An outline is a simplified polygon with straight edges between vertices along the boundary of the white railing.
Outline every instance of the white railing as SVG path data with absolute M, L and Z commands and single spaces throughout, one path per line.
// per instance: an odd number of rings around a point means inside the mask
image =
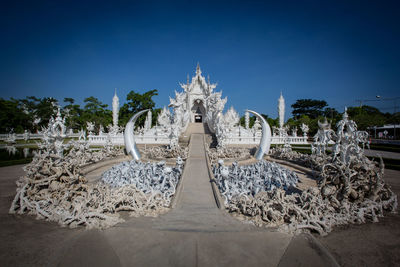
M 169 144 L 170 141 L 168 137 L 164 135 L 144 135 L 140 134 L 135 136 L 135 140 L 137 144 Z M 241 144 L 245 145 L 247 144 L 256 145 L 260 143 L 261 136 L 258 135 L 254 136 L 232 136 L 228 138 L 226 144 L 233 144 L 231 145 Z M 298 137 L 288 136 L 289 137 L 273 136 L 270 144 L 285 144 L 285 140 L 287 140 L 289 144 L 307 144 L 307 137 L 302 136 Z M 90 145 L 106 145 L 108 138 L 109 138 L 107 134 L 103 134 L 99 135 L 89 135 L 88 138 Z M 115 135 L 110 137 L 113 145 L 124 145 L 124 137 L 122 133 Z M 42 134 L 29 134 L 27 139 L 38 139 L 42 138 Z M 25 140 L 25 135 L 23 134 L 15 134 L 16 140 Z M 79 133 L 73 133 L 71 134 L 67 134 L 67 137 L 72 138 L 79 138 Z M 6 140 L 11 135 L 7 134 L 0 134 L 0 140 Z
M 308 144 L 307 139 L 307 137 L 298 137 L 290 136 L 286 137 L 275 136 L 271 137 L 271 144 L 285 144 L 286 140 L 289 144 Z M 229 144 L 259 144 L 261 138 L 260 136 L 246 137 L 235 136 L 235 137 L 229 137 L 226 143 Z
M 32 134 L 34 133 L 29 133 L 27 137 L 28 137 L 27 140 L 32 139 L 40 139 L 44 136 L 41 134 L 36 134 L 38 133 Z M 71 134 L 66 134 L 67 138 L 79 138 L 80 133 L 73 133 Z M 15 134 L 15 139 L 18 140 L 24 140 L 25 138 L 25 134 Z M 0 134 L 0 140 L 4 141 L 10 137 L 10 134 Z
M 103 145 L 107 143 L 108 139 L 109 138 L 110 138 L 113 145 L 124 145 L 124 138 L 123 134 L 119 134 L 117 135 L 108 137 L 107 135 L 89 135 L 88 138 L 90 145 Z M 157 136 L 135 135 L 135 142 L 138 144 L 169 144 L 169 138 L 164 136 Z

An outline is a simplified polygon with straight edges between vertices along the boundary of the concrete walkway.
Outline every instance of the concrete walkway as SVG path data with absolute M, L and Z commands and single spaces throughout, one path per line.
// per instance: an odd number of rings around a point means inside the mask
M 15 192 L 15 185 L 11 185 L 16 179 L 16 174 L 22 174 L 21 170 L 15 173 L 17 166 L 0 168 L 1 194 L 0 227 L 0 257 L 2 266 L 175 266 L 325 266 L 336 265 L 328 252 L 311 235 L 300 235 L 295 237 L 269 229 L 259 228 L 247 223 L 241 222 L 217 208 L 213 195 L 207 169 L 204 145 L 204 137 L 199 127 L 200 133 L 193 132 L 190 139 L 189 154 L 182 179 L 182 187 L 178 195 L 176 207 L 168 213 L 155 218 L 127 218 L 125 222 L 104 231 L 94 230 L 60 228 L 53 223 L 35 220 L 27 215 L 19 216 L 6 214 Z

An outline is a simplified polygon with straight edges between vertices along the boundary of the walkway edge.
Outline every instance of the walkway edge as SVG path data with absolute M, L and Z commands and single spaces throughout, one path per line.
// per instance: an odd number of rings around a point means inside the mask
M 206 162 L 210 180 L 209 181 L 211 185 L 213 193 L 214 198 L 218 208 L 222 210 L 223 209 L 225 209 L 225 206 L 221 196 L 218 188 L 217 187 L 214 175 L 213 174 L 210 161 L 207 153 L 206 144 L 207 144 L 205 138 L 206 137 L 204 134 L 203 139 L 204 137 L 204 142 L 205 154 Z
M 188 158 L 185 161 L 184 169 L 183 170 L 177 186 L 175 194 L 173 196 L 170 207 L 173 208 L 174 208 L 177 206 L 177 202 L 181 194 L 183 187 L 183 179 L 186 172 L 187 172 Z M 189 138 L 189 151 L 191 145 L 190 141 L 191 135 Z
M 322 257 L 330 261 L 331 265 L 331 266 L 340 267 L 340 266 L 334 257 L 325 246 L 322 245 L 312 234 L 308 233 L 307 234 L 310 238 L 312 242 L 319 250 L 322 254 Z

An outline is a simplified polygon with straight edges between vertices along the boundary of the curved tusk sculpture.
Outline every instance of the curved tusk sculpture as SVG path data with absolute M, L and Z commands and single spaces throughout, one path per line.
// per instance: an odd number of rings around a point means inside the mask
M 147 109 L 138 112 L 131 117 L 125 128 L 124 135 L 124 140 L 125 146 L 127 153 L 132 155 L 132 157 L 136 160 L 140 160 L 141 156 L 139 151 L 136 145 L 134 135 L 134 129 L 135 123 L 138 117 L 144 113 L 150 110 L 151 109 Z
M 263 117 L 258 113 L 254 111 L 250 110 L 245 110 L 255 115 L 260 121 L 262 125 L 262 135 L 259 146 L 255 154 L 255 158 L 258 160 L 262 160 L 264 154 L 268 154 L 270 148 L 271 142 L 271 129 L 269 125 Z

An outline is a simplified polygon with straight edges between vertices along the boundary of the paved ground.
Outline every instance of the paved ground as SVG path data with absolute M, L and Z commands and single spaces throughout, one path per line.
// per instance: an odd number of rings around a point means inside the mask
M 392 223 L 383 225 L 376 235 L 374 229 L 379 228 L 379 224 L 367 224 L 367 229 L 354 230 L 358 226 L 353 226 L 336 231 L 327 237 L 316 239 L 309 235 L 292 236 L 267 229 L 258 228 L 238 221 L 216 207 L 209 181 L 204 154 L 203 135 L 193 132 L 189 149 L 189 156 L 182 180 L 182 185 L 175 208 L 168 213 L 155 218 L 126 218 L 127 221 L 105 231 L 61 228 L 56 224 L 35 219 L 26 215 L 8 215 L 8 209 L 15 193 L 15 179 L 23 173 L 21 166 L 4 167 L 0 169 L 0 266 L 228 266 L 328 266 L 335 263 L 319 241 L 324 244 L 340 263 L 350 266 L 359 263 L 371 263 L 360 258 L 365 257 L 360 246 L 366 238 L 371 246 L 370 250 L 387 251 L 386 254 L 369 253 L 382 260 L 371 262 L 382 266 L 386 263 L 396 263 L 399 247 L 399 216 L 387 219 Z M 398 172 L 395 171 L 393 180 L 398 181 Z M 387 233 L 380 239 L 379 233 Z M 343 249 L 351 245 L 350 250 Z M 372 235 L 365 238 L 363 234 Z M 397 234 L 394 238 L 391 233 Z
M 370 223 L 358 225 L 349 225 L 338 228 L 325 237 L 318 237 L 318 239 L 333 255 L 341 266 L 400 266 L 400 213 L 395 214 L 389 214 L 383 218 L 377 223 Z M 400 196 L 400 171 L 390 170 L 385 170 L 385 180 L 391 187 L 398 197 Z

